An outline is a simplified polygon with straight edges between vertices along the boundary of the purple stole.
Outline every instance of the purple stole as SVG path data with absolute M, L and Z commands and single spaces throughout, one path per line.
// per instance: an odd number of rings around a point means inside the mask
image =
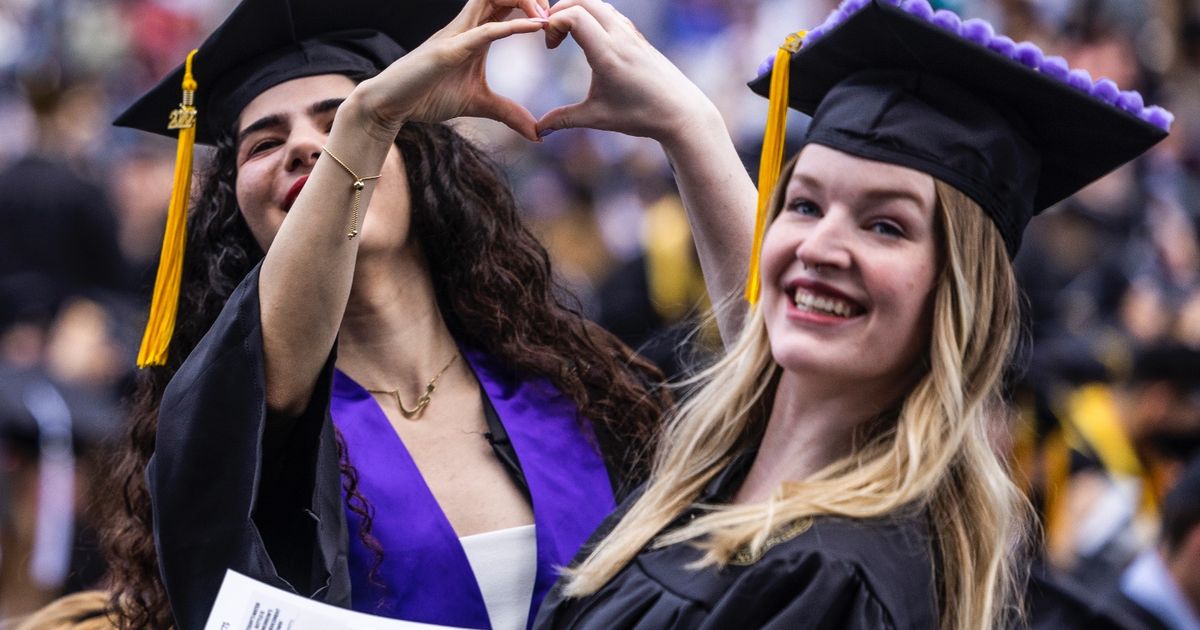
M 332 420 L 343 435 L 351 462 L 359 472 L 359 490 L 375 508 L 372 532 L 382 546 L 384 557 L 377 576 L 384 589 L 370 583 L 367 576 L 376 556 L 363 545 L 358 535 L 362 520 L 347 510 L 353 608 L 361 612 L 420 622 L 474 628 L 491 628 L 482 594 L 456 534 L 394 429 L 369 393 L 340 371 L 335 371 L 331 407 Z M 528 622 L 533 623 L 540 603 L 558 577 L 558 569 L 568 564 L 593 530 L 616 505 L 604 462 L 578 419 L 576 406 L 544 379 L 520 380 L 482 353 L 463 349 L 463 353 L 491 402 L 511 440 L 530 491 L 536 528 L 537 570 Z

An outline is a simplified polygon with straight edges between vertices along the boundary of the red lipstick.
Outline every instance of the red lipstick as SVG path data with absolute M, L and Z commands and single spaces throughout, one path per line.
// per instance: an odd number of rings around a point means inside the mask
M 289 211 L 307 181 L 308 177 L 307 174 L 297 179 L 286 194 L 282 204 L 282 208 L 285 212 Z

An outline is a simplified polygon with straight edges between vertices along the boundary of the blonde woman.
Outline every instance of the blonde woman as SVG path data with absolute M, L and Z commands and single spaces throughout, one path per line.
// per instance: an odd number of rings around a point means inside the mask
M 988 23 L 932 10 L 925 1 L 850 0 L 751 84 L 758 93 L 770 92 L 777 129 L 784 102 L 813 116 L 801 152 L 787 164 L 764 212 L 747 296 L 757 301 L 724 357 L 698 378 L 701 388 L 677 411 L 667 428 L 647 486 L 606 522 L 544 605 L 534 625 L 539 628 L 1003 628 L 1017 611 L 1022 539 L 1028 526 L 1026 505 L 988 441 L 989 430 L 1007 414 L 999 386 L 1017 332 L 1017 290 L 1010 263 L 1031 216 L 1164 138 L 1171 115 L 1104 80 L 1096 82 L 1033 46 L 996 35 Z M 605 81 L 619 75 L 605 49 L 636 49 L 636 31 L 603 3 L 568 0 L 551 11 L 551 32 L 574 34 Z

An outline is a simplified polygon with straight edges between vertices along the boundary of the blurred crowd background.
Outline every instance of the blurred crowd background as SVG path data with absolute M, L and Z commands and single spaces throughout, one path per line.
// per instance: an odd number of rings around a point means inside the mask
M 174 142 L 109 126 L 114 115 L 173 68 L 233 8 L 232 0 L 0 0 L 0 620 L 28 613 L 60 594 L 97 584 L 105 569 L 94 550 L 92 510 L 110 451 L 123 439 L 122 397 L 128 393 L 160 245 L 173 168 Z M 1077 66 L 1137 89 L 1178 116 L 1171 137 L 1135 163 L 1114 173 L 1035 219 L 1016 264 L 1026 296 L 1027 336 L 1011 379 L 1015 416 L 997 430 L 997 447 L 1011 451 L 1016 472 L 1042 515 L 1046 565 L 1094 593 L 1117 592 L 1150 553 L 1173 562 L 1163 505 L 1185 464 L 1200 452 L 1200 0 L 944 0 L 934 5 L 989 20 L 1016 39 L 1029 39 Z M 670 168 L 654 142 L 599 132 L 565 129 L 534 145 L 496 124 L 471 120 L 455 122 L 506 167 L 530 222 L 549 249 L 563 284 L 577 295 L 584 311 L 678 376 L 714 348 L 714 333 L 703 321 L 708 304 Z M 751 173 L 756 173 L 766 106 L 744 83 L 791 30 L 817 24 L 834 5 L 830 0 L 611 0 L 717 103 Z M 540 38 L 528 37 L 497 44 L 488 64 L 492 86 L 538 114 L 585 96 L 591 72 L 576 45 L 547 53 Z M 1184 531 L 1196 532 L 1200 497 L 1194 490 L 1184 501 Z M 1200 609 L 1200 567 L 1193 567 L 1192 608 Z M 793 115 L 789 135 L 794 141 L 803 130 L 804 117 Z M 1179 492 L 1166 516 L 1179 513 Z

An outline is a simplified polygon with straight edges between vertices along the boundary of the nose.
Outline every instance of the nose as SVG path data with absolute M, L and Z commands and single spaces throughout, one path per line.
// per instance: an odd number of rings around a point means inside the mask
M 294 129 L 288 141 L 288 152 L 286 158 L 286 167 L 289 172 L 300 170 L 306 172 L 312 169 L 319 157 L 326 138 L 325 134 L 315 128 L 306 127 Z
M 847 269 L 851 263 L 851 257 L 847 241 L 853 226 L 848 213 L 832 209 L 812 225 L 796 246 L 795 255 L 800 262 L 810 269 Z

